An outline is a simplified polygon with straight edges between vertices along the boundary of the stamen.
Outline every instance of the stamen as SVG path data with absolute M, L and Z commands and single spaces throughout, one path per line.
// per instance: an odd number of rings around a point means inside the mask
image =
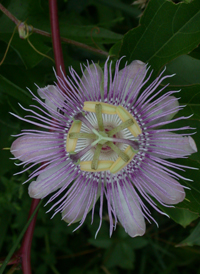
M 130 159 L 128 155 L 121 150 L 115 145 L 111 142 L 107 142 L 106 144 L 114 151 L 118 154 L 118 156 L 122 158 L 124 160 L 122 161 L 128 162 Z
M 104 128 L 102 114 L 102 108 L 101 104 L 96 104 L 95 106 L 95 110 L 98 123 L 99 131 L 104 131 Z
M 136 141 L 134 141 L 126 139 L 113 138 L 113 142 L 116 142 L 125 144 L 129 145 L 136 151 L 140 150 L 139 149 L 139 143 Z
M 98 162 L 101 150 L 103 145 L 102 144 L 98 144 L 94 154 L 93 159 L 91 164 L 91 168 L 95 170 L 97 170 L 98 166 Z
M 93 126 L 91 124 L 84 116 L 80 111 L 79 113 L 74 116 L 75 121 L 76 120 L 79 120 L 83 122 L 88 128 L 92 130 L 93 128 Z
M 132 119 L 128 119 L 127 121 L 123 122 L 118 126 L 115 128 L 114 128 L 108 132 L 107 133 L 109 137 L 110 137 L 126 128 L 127 128 L 135 123 L 134 122 Z
M 88 133 L 70 133 L 69 136 L 69 138 L 74 139 L 84 138 L 85 139 L 97 139 L 97 135 L 96 134 Z
M 79 159 L 93 147 L 90 145 L 88 145 L 88 146 L 84 148 L 84 149 L 77 153 L 73 154 L 70 153 L 70 157 L 74 163 L 78 162 Z

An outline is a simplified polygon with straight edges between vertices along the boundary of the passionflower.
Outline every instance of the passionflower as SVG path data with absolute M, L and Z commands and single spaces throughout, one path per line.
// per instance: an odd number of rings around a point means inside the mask
M 88 212 L 92 211 L 92 222 L 96 203 L 100 199 L 99 213 L 100 217 L 99 231 L 102 222 L 103 208 L 103 201 L 107 200 L 107 208 L 110 225 L 110 236 L 116 227 L 118 220 L 131 237 L 144 235 L 146 227 L 145 219 L 150 222 L 155 221 L 144 201 L 146 200 L 154 209 L 163 214 L 157 206 L 155 200 L 165 206 L 171 206 L 184 200 L 185 196 L 184 187 L 177 181 L 183 177 L 173 170 L 187 168 L 165 159 L 183 158 L 197 151 L 195 143 L 190 134 L 180 133 L 191 128 L 187 126 L 176 128 L 162 129 L 162 127 L 188 117 L 173 118 L 176 113 L 182 109 L 174 95 L 177 91 L 164 92 L 166 86 L 160 88 L 161 81 L 172 76 L 163 76 L 164 70 L 148 87 L 152 72 L 148 73 L 147 65 L 140 61 L 134 61 L 119 71 L 120 59 L 116 63 L 114 73 L 112 73 L 112 62 L 107 59 L 103 71 L 99 65 L 94 63 L 81 67 L 82 75 L 81 79 L 73 68 L 68 69 L 70 77 L 62 79 L 57 77 L 58 84 L 48 86 L 44 88 L 38 88 L 39 98 L 30 91 L 33 97 L 41 106 L 32 105 L 30 110 L 23 108 L 29 114 L 23 118 L 13 115 L 37 127 L 36 129 L 23 130 L 12 144 L 11 151 L 15 158 L 20 160 L 25 168 L 22 172 L 36 166 L 35 170 L 30 175 L 28 181 L 32 181 L 29 186 L 29 197 L 40 199 L 52 194 L 47 203 L 53 202 L 50 210 L 54 209 L 54 215 L 61 211 L 63 220 L 70 224 L 80 221 L 79 227 L 83 224 Z

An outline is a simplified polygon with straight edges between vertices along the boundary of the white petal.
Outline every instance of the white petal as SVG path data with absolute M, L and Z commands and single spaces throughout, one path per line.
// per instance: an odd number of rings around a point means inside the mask
M 40 199 L 62 187 L 67 181 L 68 179 L 66 175 L 66 172 L 63 176 L 58 175 L 64 170 L 60 170 L 67 164 L 63 163 L 56 166 L 53 166 L 56 164 L 51 164 L 47 166 L 37 178 L 36 181 L 32 181 L 30 184 L 28 189 L 29 195 L 32 198 Z M 63 178 L 65 180 L 62 182 Z
M 70 223 L 75 223 L 79 221 L 83 218 L 85 212 L 86 215 L 93 207 L 93 204 L 97 201 L 100 195 L 101 191 L 101 186 L 99 183 L 98 188 L 99 189 L 93 189 L 94 191 L 92 191 L 92 186 L 91 181 L 88 185 L 84 190 L 80 189 L 83 183 L 85 182 L 82 182 L 78 188 L 79 189 L 76 189 L 74 197 L 70 203 L 66 206 L 62 212 L 62 217 L 65 222 Z M 71 193 L 72 192 L 75 185 L 75 182 L 71 189 Z M 96 193 L 97 191 L 96 198 L 95 200 L 94 190 Z M 79 193 L 77 192 L 80 191 Z M 66 202 L 68 201 L 67 199 Z
M 50 157 L 51 159 L 52 155 L 48 157 L 48 154 L 55 152 L 56 154 L 57 148 L 51 149 L 51 146 L 55 146 L 57 145 L 51 143 L 56 139 L 51 139 L 53 138 L 46 136 L 48 135 L 37 135 L 39 136 L 31 135 L 24 135 L 24 136 L 17 138 L 12 144 L 11 149 L 11 153 L 18 159 L 22 161 L 36 162 L 38 160 L 37 157 L 41 159 L 46 160 Z
M 155 117 L 165 112 L 172 111 L 179 106 L 178 98 L 177 100 L 176 97 L 172 96 L 170 96 L 164 99 L 159 103 L 152 107 L 149 111 L 153 111 L 152 110 L 159 107 L 160 106 L 165 105 L 165 106 L 154 113 L 148 117 L 150 118 L 150 119 Z M 177 113 L 179 111 L 178 109 L 173 113 L 169 114 L 153 120 L 152 122 L 148 123 L 148 126 L 159 123 L 171 120 Z M 170 102 L 170 101 L 174 99 L 174 101 Z M 169 102 L 168 104 L 166 103 Z
M 197 152 L 197 148 L 195 142 L 191 136 L 181 136 L 181 135 L 169 132 L 164 133 L 166 134 L 159 133 L 155 133 L 155 140 L 150 147 L 152 151 L 152 153 L 158 157 L 165 159 L 172 158 L 176 158 L 190 155 L 193 153 Z M 152 139 L 153 141 L 153 136 Z
M 45 104 L 54 111 L 56 111 L 56 112 L 63 107 L 64 98 L 60 93 L 56 86 L 52 85 L 49 85 L 44 88 L 39 88 L 37 91 L 39 95 L 42 99 L 45 99 Z
M 145 75 L 146 71 L 146 70 L 142 69 L 146 66 L 146 64 L 139 60 L 135 60 L 133 61 L 128 65 L 124 68 L 119 71 L 118 76 L 121 77 L 124 75 L 127 75 L 129 79 L 133 80 L 140 70 L 142 72 L 137 76 L 140 78 L 141 78 Z
M 131 191 L 126 191 L 126 200 L 123 193 L 119 185 L 118 186 L 118 194 L 116 190 L 115 191 L 114 189 L 115 193 L 113 193 L 114 199 L 114 207 L 118 218 L 120 222 L 123 226 L 126 232 L 132 237 L 141 236 L 145 233 L 146 227 L 144 217 L 142 212 L 140 206 L 139 202 L 135 194 Z
M 125 86 L 125 90 L 123 92 L 126 94 L 128 92 L 131 85 L 134 79 L 134 84 L 131 89 L 131 93 L 134 93 L 144 80 L 146 73 L 146 68 L 145 70 L 146 64 L 141 61 L 138 60 L 134 60 L 128 65 L 126 67 L 119 71 L 118 76 L 118 80 L 115 84 L 116 87 L 114 88 L 123 89 Z
M 146 182 L 150 189 L 151 190 L 146 190 L 146 191 L 157 199 L 156 196 L 157 195 L 161 202 L 165 203 L 166 204 L 175 204 L 179 203 L 183 201 L 185 197 L 185 192 L 183 188 L 179 182 L 172 178 L 164 172 L 160 170 L 158 173 L 160 174 L 157 174 L 155 172 L 153 176 L 153 172 L 153 171 L 146 174 L 147 176 L 150 180 L 149 181 L 146 177 Z M 155 195 L 153 193 L 154 191 Z M 144 188 L 145 189 L 145 185 Z

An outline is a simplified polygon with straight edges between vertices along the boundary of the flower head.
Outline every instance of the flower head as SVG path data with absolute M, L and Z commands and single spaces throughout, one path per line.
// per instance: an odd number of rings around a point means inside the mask
M 183 177 L 170 168 L 179 169 L 184 167 L 165 159 L 183 158 L 197 151 L 195 143 L 190 134 L 182 134 L 183 130 L 189 129 L 189 126 L 173 129 L 163 129 L 161 127 L 188 117 L 172 118 L 182 108 L 174 95 L 178 91 L 171 91 L 163 94 L 164 87 L 159 89 L 160 82 L 172 76 L 162 76 L 163 72 L 147 87 L 147 83 L 151 77 L 151 73 L 147 76 L 149 68 L 141 61 L 134 61 L 119 71 L 120 60 L 116 62 L 115 71 L 112 77 L 112 62 L 108 65 L 109 58 L 104 65 L 104 72 L 98 64 L 86 65 L 81 79 L 71 67 L 70 76 L 63 81 L 57 76 L 59 85 L 38 88 L 38 93 L 41 99 L 32 94 L 34 98 L 41 106 L 32 105 L 32 109 L 23 109 L 31 114 L 20 119 L 30 123 L 40 128 L 33 130 L 24 130 L 12 144 L 11 151 L 16 159 L 20 159 L 27 169 L 41 163 L 29 177 L 28 181 L 36 179 L 29 184 L 29 195 L 34 198 L 43 198 L 53 193 L 47 203 L 53 202 L 51 210 L 62 213 L 62 219 L 70 224 L 80 221 L 81 227 L 89 211 L 92 211 L 92 222 L 97 199 L 101 200 L 99 212 L 101 227 L 104 196 L 107 201 L 107 207 L 110 224 L 110 236 L 118 220 L 131 237 L 140 236 L 146 232 L 145 219 L 149 221 L 154 220 L 144 201 L 145 200 L 158 211 L 162 213 L 156 206 L 155 199 L 162 205 L 169 206 L 183 201 L 185 197 L 184 187 L 177 181 Z

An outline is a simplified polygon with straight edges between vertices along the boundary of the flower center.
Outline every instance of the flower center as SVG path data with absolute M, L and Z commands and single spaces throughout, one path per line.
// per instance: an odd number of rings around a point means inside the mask
M 109 170 L 111 173 L 115 173 L 119 171 L 127 165 L 138 151 L 139 147 L 137 136 L 142 133 L 141 129 L 133 116 L 121 106 L 115 106 L 105 103 L 89 102 L 85 102 L 83 109 L 86 113 L 86 114 L 80 112 L 74 116 L 74 121 L 71 126 L 67 136 L 66 151 L 70 153 L 70 157 L 76 164 L 80 164 L 80 169 L 84 171 L 93 172 L 97 172 Z M 89 161 L 86 161 L 87 157 L 93 158 Z M 113 121 L 108 125 L 108 121 Z

